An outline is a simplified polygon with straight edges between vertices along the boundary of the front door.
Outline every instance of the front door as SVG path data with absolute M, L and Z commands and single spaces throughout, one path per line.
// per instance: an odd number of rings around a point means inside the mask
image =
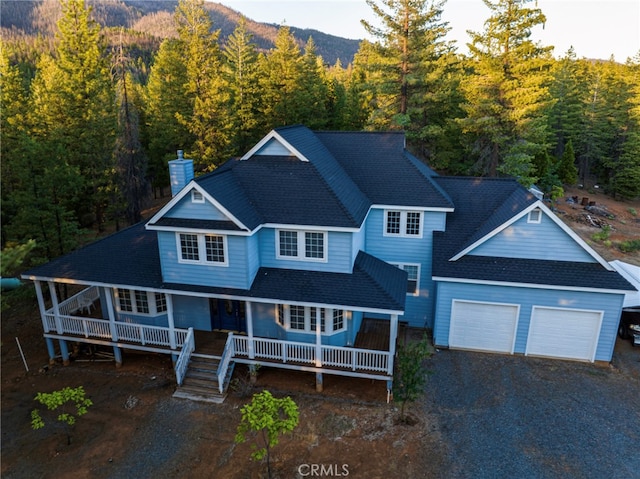
M 241 332 L 246 332 L 246 327 L 245 306 L 244 302 L 230 300 L 211 298 L 209 301 L 212 325 L 212 329 L 217 330 L 225 330 Z

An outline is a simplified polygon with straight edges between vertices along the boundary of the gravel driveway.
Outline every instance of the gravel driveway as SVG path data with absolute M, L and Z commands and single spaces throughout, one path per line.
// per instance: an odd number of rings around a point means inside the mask
M 640 350 L 626 343 L 617 345 L 613 366 L 602 367 L 583 363 L 457 351 L 438 351 L 430 360 L 433 373 L 429 378 L 428 391 L 423 404 L 424 410 L 434 422 L 442 443 L 448 451 L 447 477 L 456 478 L 640 478 Z

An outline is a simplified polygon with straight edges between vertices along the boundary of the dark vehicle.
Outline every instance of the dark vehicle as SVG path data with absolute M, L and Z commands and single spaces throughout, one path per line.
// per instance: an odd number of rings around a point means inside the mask
M 633 347 L 634 346 L 640 345 L 640 306 L 632 308 L 628 308 L 622 311 L 618 334 L 621 339 L 631 339 Z

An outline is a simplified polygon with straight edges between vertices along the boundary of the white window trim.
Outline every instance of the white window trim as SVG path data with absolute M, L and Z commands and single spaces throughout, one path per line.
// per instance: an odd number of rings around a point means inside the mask
M 303 306 L 305 313 L 305 329 L 299 329 L 291 328 L 290 317 L 290 304 L 281 304 L 284 318 L 280 317 L 279 306 L 277 303 L 274 307 L 274 315 L 276 323 L 288 331 L 297 333 L 310 334 L 316 334 L 316 329 L 311 327 L 311 314 L 316 314 L 318 309 L 324 309 L 324 318 L 325 330 L 319 333 L 323 336 L 328 336 L 346 331 L 347 329 L 347 322 L 349 318 L 349 311 L 343 309 L 343 328 L 334 330 L 333 318 L 334 308 L 319 308 L 307 306 Z
M 205 199 L 203 194 L 199 191 L 195 189 L 191 189 L 191 202 L 194 203 L 201 203 L 199 204 L 205 203 Z
M 395 266 L 404 271 L 404 266 L 413 266 L 417 267 L 416 290 L 414 293 L 405 292 L 407 296 L 412 296 L 417 297 L 420 293 L 420 284 L 421 268 L 421 264 L 417 263 L 389 263 Z
M 163 293 L 155 293 L 147 291 L 122 288 L 114 288 L 113 293 L 115 299 L 116 311 L 122 314 L 129 314 L 139 316 L 154 317 L 167 314 L 167 310 L 163 311 L 157 311 L 156 295 L 160 295 Z M 146 293 L 149 312 L 147 313 L 137 311 L 136 292 Z M 119 289 L 124 289 L 128 292 L 128 296 L 132 306 L 132 311 L 121 310 Z
M 276 259 L 282 260 L 303 261 L 326 263 L 328 262 L 328 235 L 326 231 L 306 230 L 296 230 L 283 228 L 275 230 L 275 241 Z M 314 258 L 306 257 L 306 240 L 305 235 L 306 233 L 321 234 L 323 235 L 323 258 Z M 293 232 L 297 234 L 297 255 L 295 256 L 280 255 L 280 231 Z
M 384 217 L 383 236 L 388 237 L 423 238 L 424 222 L 424 216 L 423 211 L 417 210 L 388 209 L 387 209 L 383 210 Z M 415 235 L 406 233 L 407 221 L 408 213 L 415 213 L 419 214 L 420 220 L 420 229 L 419 234 Z M 388 233 L 388 212 L 396 212 L 400 213 L 400 233 Z
M 537 208 L 530 211 L 529 212 L 527 218 L 527 223 L 537 224 L 541 223 L 542 217 L 542 210 L 541 210 Z
M 195 264 L 211 266 L 215 266 L 228 267 L 229 261 L 227 236 L 218 234 L 206 233 L 199 233 L 183 231 L 175 233 L 176 237 L 176 246 L 178 258 L 178 262 L 182 264 Z M 222 237 L 223 241 L 224 262 L 206 261 L 206 244 L 205 237 L 210 236 Z M 194 235 L 197 237 L 198 247 L 198 260 L 191 260 L 183 259 L 181 247 L 181 234 L 190 235 Z

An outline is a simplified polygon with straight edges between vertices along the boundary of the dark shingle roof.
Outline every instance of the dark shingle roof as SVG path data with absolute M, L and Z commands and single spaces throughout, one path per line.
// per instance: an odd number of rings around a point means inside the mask
M 503 258 L 467 255 L 455 261 L 448 261 L 443 256 L 434 257 L 432 274 L 436 277 L 440 277 L 527 284 L 546 285 L 564 287 L 622 290 L 631 290 L 635 289 L 624 278 L 615 271 L 608 271 L 598 263 L 538 260 L 513 258 Z
M 353 307 L 403 311 L 406 297 L 406 286 L 407 276 L 405 272 L 361 251 L 357 256 L 352 274 L 314 271 L 268 268 L 259 268 L 250 292 L 253 297 L 272 298 L 283 301 L 341 305 Z
M 159 252 L 156 232 L 146 230 L 143 222 L 135 225 L 90 244 L 71 253 L 34 268 L 24 273 L 22 277 L 53 278 L 59 278 L 73 280 L 86 283 L 93 283 L 112 284 L 142 288 L 160 288 L 162 283 Z
M 44 279 L 65 279 L 87 284 L 94 283 L 139 289 L 146 288 L 228 295 L 268 300 L 340 305 L 346 307 L 403 311 L 406 294 L 406 272 L 362 252 L 357 256 L 352 274 L 270 268 L 260 268 L 249 290 L 162 282 L 156 232 L 144 229 L 144 222 L 127 229 L 120 231 L 41 266 L 36 267 L 24 273 L 23 278 Z
M 149 225 L 165 227 L 188 228 L 193 229 L 212 230 L 241 231 L 243 230 L 231 221 L 219 220 L 186 219 L 166 217 L 162 217 L 156 222 Z
M 436 174 L 408 153 L 404 147 L 405 138 L 402 132 L 316 132 L 315 134 L 324 144 L 352 179 L 374 204 L 383 205 L 397 205 L 442 208 L 453 208 L 452 203 L 443 190 L 433 183 L 432 178 Z
M 434 232 L 432 275 L 438 277 L 569 287 L 623 290 L 629 289 L 629 284 L 617 273 L 609 271 L 598 262 L 588 263 L 466 255 L 455 261 L 449 261 L 452 257 L 488 234 L 537 201 L 537 199 L 513 179 L 446 177 L 438 177 L 434 180 L 447 191 L 456 205 L 455 213 L 448 214 L 446 232 Z
M 441 254 L 448 255 L 448 259 L 480 239 L 510 219 L 538 200 L 516 181 L 512 179 L 500 178 L 444 177 L 439 176 L 434 179 L 450 196 L 455 205 L 455 211 L 448 214 L 447 219 L 446 231 L 438 235 Z

